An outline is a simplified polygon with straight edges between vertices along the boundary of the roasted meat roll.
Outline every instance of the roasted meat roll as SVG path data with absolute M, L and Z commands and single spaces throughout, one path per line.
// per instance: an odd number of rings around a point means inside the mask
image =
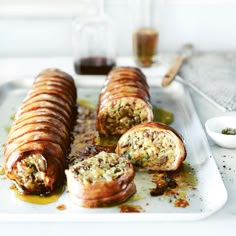
M 112 135 L 121 135 L 129 129 L 134 126 L 143 122 L 152 121 L 153 117 L 152 107 L 150 102 L 150 98 L 148 85 L 145 77 L 141 70 L 137 68 L 131 67 L 120 67 L 112 70 L 108 75 L 106 79 L 102 90 L 99 97 L 98 109 L 97 118 L 97 122 L 96 126 L 99 133 L 107 136 Z
M 139 169 L 152 170 L 163 171 L 176 170 L 180 165 L 186 157 L 186 150 L 184 142 L 180 134 L 175 130 L 169 126 L 161 123 L 155 122 L 145 122 L 147 123 L 140 124 L 132 128 L 123 135 L 121 137 L 118 142 L 116 149 L 116 154 L 125 156 L 135 166 Z
M 76 116 L 76 89 L 73 78 L 69 75 L 57 69 L 48 69 L 39 74 L 33 83 L 32 87 L 27 96 L 19 108 L 17 112 L 4 149 L 5 161 L 5 168 L 6 176 L 13 181 L 19 190 L 27 194 L 34 194 L 45 195 L 51 193 L 57 185 L 64 183 L 65 179 L 66 157 L 69 151 L 70 143 L 70 132 L 73 126 Z
M 115 205 L 125 201 L 132 195 L 136 192 L 136 187 L 134 183 L 134 179 L 135 173 L 132 164 L 123 157 L 120 157 L 114 153 L 108 153 L 103 151 L 98 154 L 82 161 L 69 168 L 66 172 L 69 195 L 72 201 L 76 204 L 80 206 L 90 208 L 101 207 L 105 207 Z

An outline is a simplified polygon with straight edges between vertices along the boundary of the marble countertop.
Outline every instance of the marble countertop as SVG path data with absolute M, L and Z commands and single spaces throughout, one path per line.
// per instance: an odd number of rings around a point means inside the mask
M 197 235 L 210 233 L 216 235 L 235 235 L 236 213 L 236 149 L 225 149 L 218 146 L 208 139 L 213 156 L 215 159 L 219 170 L 228 193 L 228 200 L 224 207 L 216 213 L 208 218 L 203 220 L 186 222 L 152 222 L 130 223 L 57 223 L 14 223 L 0 223 L 0 232 L 9 235 L 21 234 L 28 235 L 51 235 L 53 232 L 59 236 L 69 232 L 75 232 L 80 235 L 88 235 L 92 234 L 101 235 L 122 235 L 129 232 L 138 235 L 143 235 L 149 233 L 181 235 L 187 233 L 193 236 Z M 69 72 L 73 70 L 71 58 L 0 58 L 0 84 L 4 83 L 11 80 L 31 76 L 45 68 L 50 67 L 57 67 Z M 203 127 L 206 120 L 212 117 L 225 114 L 226 113 L 219 109 L 194 90 L 190 88 L 190 92 L 197 112 Z M 130 59 L 119 59 L 121 65 L 125 63 Z M 188 80 L 188 74 L 185 74 L 185 79 Z M 236 115 L 235 111 L 229 114 Z

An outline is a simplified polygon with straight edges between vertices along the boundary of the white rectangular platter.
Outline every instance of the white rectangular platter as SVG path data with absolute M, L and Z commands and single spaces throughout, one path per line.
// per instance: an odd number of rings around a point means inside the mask
M 15 197 L 15 193 L 10 189 L 11 183 L 4 175 L 0 175 L 0 222 L 24 222 L 28 221 L 32 222 L 89 222 L 93 221 L 97 222 L 102 221 L 107 222 L 111 221 L 115 222 L 144 221 L 186 221 L 203 219 L 211 215 L 220 209 L 226 203 L 227 197 L 227 193 L 213 157 L 209 149 L 208 143 L 190 96 L 188 90 L 181 84 L 177 82 L 173 82 L 169 87 L 164 89 L 158 86 L 158 80 L 148 79 L 151 89 L 151 93 L 152 103 L 158 106 L 174 113 L 174 122 L 170 125 L 180 132 L 185 140 L 188 155 L 186 161 L 195 171 L 197 182 L 196 189 L 187 191 L 186 196 L 189 206 L 184 208 L 180 207 L 175 207 L 170 198 L 161 196 L 155 197 L 150 197 L 150 190 L 153 186 L 148 174 L 136 174 L 135 181 L 137 188 L 137 196 L 143 196 L 127 203 L 130 205 L 138 205 L 144 210 L 139 213 L 120 213 L 119 206 L 104 208 L 100 208 L 90 209 L 79 207 L 71 203 L 66 190 L 63 194 L 56 202 L 45 205 L 33 204 L 21 201 Z M 3 168 L 3 146 L 7 136 L 6 127 L 10 126 L 12 122 L 11 117 L 16 111 L 18 107 L 21 103 L 32 83 L 33 79 L 25 79 L 7 83 L 0 86 L 0 168 Z M 77 77 L 76 81 L 78 89 L 78 98 L 85 99 L 96 102 L 101 88 L 101 80 L 98 86 L 88 77 Z M 66 206 L 65 210 L 58 210 L 56 207 L 62 204 Z M 92 82 L 85 85 L 82 83 L 84 80 Z

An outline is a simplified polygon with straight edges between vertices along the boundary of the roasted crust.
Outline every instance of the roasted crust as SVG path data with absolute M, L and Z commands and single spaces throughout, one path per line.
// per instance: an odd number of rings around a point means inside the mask
M 64 183 L 65 179 L 64 171 L 66 167 L 66 156 L 69 152 L 70 140 L 70 132 L 73 126 L 76 116 L 76 88 L 73 80 L 71 76 L 57 69 L 47 69 L 40 74 L 35 80 L 27 96 L 17 111 L 14 122 L 8 136 L 4 150 L 5 160 L 4 158 L 5 171 L 8 178 L 12 180 L 23 193 L 44 194 L 50 194 L 58 184 Z
M 136 192 L 136 188 L 134 182 L 131 182 L 126 188 L 115 194 L 111 196 L 103 197 L 95 199 L 88 199 L 80 198 L 70 193 L 69 192 L 69 196 L 72 202 L 77 205 L 80 206 L 88 208 L 89 208 L 108 207 L 120 204 L 120 203 L 124 202 Z
M 176 130 L 169 126 L 158 122 L 147 122 L 136 126 L 132 128 L 123 135 L 121 137 L 118 142 L 116 149 L 116 154 L 125 156 L 135 166 L 139 169 L 152 170 L 163 171 L 176 170 L 185 159 L 187 154 L 184 142 L 182 137 Z
M 115 205 L 120 203 L 128 199 L 132 195 L 136 192 L 136 188 L 134 182 L 134 170 L 132 164 L 123 157 L 119 157 L 113 153 L 107 153 L 103 151 L 96 155 L 80 162 L 69 168 L 69 170 L 66 170 L 67 181 L 69 194 L 73 202 L 80 206 L 92 208 L 95 207 L 101 207 Z
M 112 135 L 121 135 L 129 129 L 134 126 L 143 122 L 152 121 L 153 117 L 152 107 L 150 102 L 150 98 L 149 89 L 146 79 L 144 75 L 139 68 L 132 67 L 120 67 L 114 69 L 109 73 L 99 96 L 99 99 L 97 115 L 97 121 L 96 126 L 99 133 L 107 136 Z

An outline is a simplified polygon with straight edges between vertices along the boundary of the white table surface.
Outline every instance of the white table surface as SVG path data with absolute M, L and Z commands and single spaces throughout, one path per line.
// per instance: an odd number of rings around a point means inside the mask
M 228 200 L 224 207 L 216 213 L 208 218 L 200 221 L 179 222 L 147 222 L 125 223 L 52 223 L 44 223 L 40 222 L 36 223 L 0 223 L 0 235 L 49 235 L 54 234 L 59 236 L 69 234 L 84 235 L 126 235 L 129 233 L 137 235 L 153 234 L 154 235 L 186 235 L 196 236 L 209 234 L 222 236 L 223 235 L 235 235 L 236 231 L 236 149 L 225 149 L 218 146 L 209 140 L 210 147 L 217 164 L 228 193 Z M 57 67 L 70 73 L 73 72 L 72 58 L 0 58 L 0 85 L 8 81 L 36 75 L 43 69 L 50 67 Z M 194 91 L 190 91 L 203 128 L 206 120 L 211 117 L 225 114 L 196 93 Z M 129 64 L 131 60 L 125 59 L 121 59 L 117 64 Z

